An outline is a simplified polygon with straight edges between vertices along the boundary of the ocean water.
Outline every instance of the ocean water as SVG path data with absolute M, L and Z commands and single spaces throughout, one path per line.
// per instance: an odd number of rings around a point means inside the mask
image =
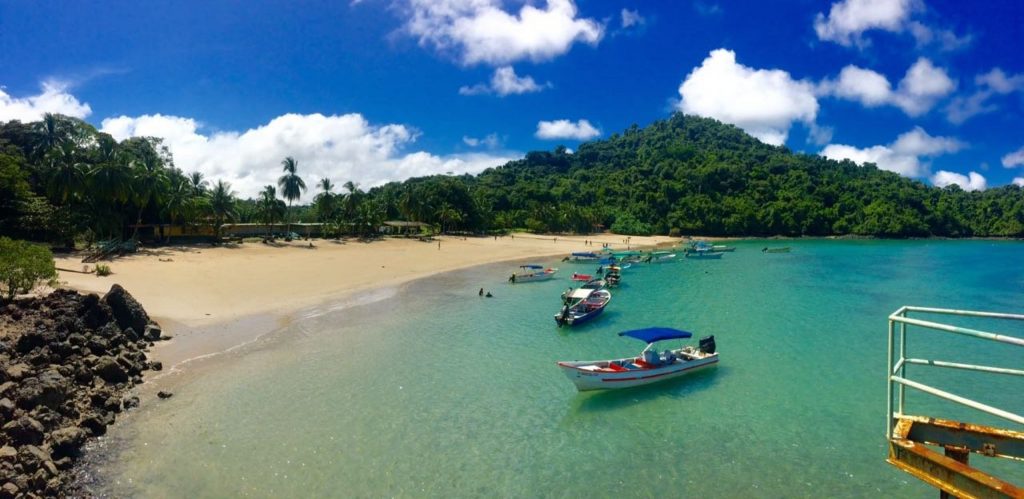
M 346 307 L 328 305 L 306 314 L 254 346 L 194 368 L 179 381 L 172 400 L 148 402 L 115 429 L 97 469 L 105 492 L 115 496 L 166 497 L 510 497 L 934 497 L 937 492 L 885 463 L 885 385 L 887 316 L 903 304 L 1016 312 L 1024 311 L 1024 243 L 985 241 L 744 241 L 722 259 L 630 267 L 604 316 L 582 327 L 557 329 L 552 319 L 572 271 L 593 272 L 595 266 L 543 261 L 561 267 L 561 278 L 550 282 L 509 285 L 504 281 L 514 264 L 489 265 L 419 281 Z M 638 389 L 580 394 L 555 366 L 557 360 L 612 358 L 636 354 L 644 344 L 615 334 L 621 330 L 659 325 L 715 335 L 722 360 L 717 368 Z M 921 366 L 911 376 L 1010 410 L 1024 412 L 1024 383 L 1014 378 L 940 372 Z M 1024 368 L 1024 353 L 930 332 L 911 332 L 910 347 L 915 355 Z M 908 395 L 908 412 L 962 416 L 971 421 L 996 422 L 913 392 Z M 988 468 L 1021 482 L 1023 467 L 998 464 Z M 1024 336 L 1022 324 L 988 323 L 987 328 Z M 790 254 L 761 254 L 761 246 L 791 245 Z M 482 286 L 496 296 L 490 299 L 476 296 Z

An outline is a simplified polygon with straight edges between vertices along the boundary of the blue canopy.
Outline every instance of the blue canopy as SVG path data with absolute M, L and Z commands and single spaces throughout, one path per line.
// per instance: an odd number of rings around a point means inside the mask
M 522 265 L 521 268 L 528 269 L 541 269 L 545 268 L 541 265 L 529 264 L 527 265 Z
M 589 257 L 597 257 L 597 254 L 592 252 L 574 252 L 573 251 L 572 256 Z
M 627 336 L 641 340 L 649 343 L 653 343 L 658 341 L 674 339 L 683 339 L 692 337 L 692 333 L 672 328 L 654 327 L 649 328 L 620 332 L 618 336 Z

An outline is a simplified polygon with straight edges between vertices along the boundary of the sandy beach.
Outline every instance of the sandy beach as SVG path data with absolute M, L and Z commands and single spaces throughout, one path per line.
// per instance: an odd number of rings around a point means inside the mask
M 488 263 L 557 256 L 601 247 L 606 243 L 616 249 L 627 249 L 623 236 L 611 234 L 592 237 L 520 234 L 496 238 L 468 238 L 444 236 L 428 242 L 413 239 L 391 238 L 370 242 L 321 240 L 282 242 L 269 245 L 253 241 L 235 246 L 211 247 L 206 245 L 152 248 L 106 262 L 114 273 L 105 277 L 61 270 L 59 280 L 64 287 L 103 294 L 115 283 L 120 284 L 142 303 L 151 316 L 179 340 L 161 347 L 160 357 L 171 365 L 186 359 L 223 350 L 275 329 L 297 311 L 330 301 L 343 300 L 362 290 L 395 286 L 430 275 Z M 678 244 L 679 238 L 631 236 L 628 246 L 633 249 Z M 81 254 L 57 257 L 57 268 L 82 270 Z M 495 276 L 494 281 L 480 286 L 501 283 L 503 276 Z

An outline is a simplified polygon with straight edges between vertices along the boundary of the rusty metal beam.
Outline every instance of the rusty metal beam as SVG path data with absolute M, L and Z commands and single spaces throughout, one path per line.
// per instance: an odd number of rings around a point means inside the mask
M 995 457 L 1024 460 L 1024 432 L 1016 431 L 937 418 L 917 416 L 903 416 L 895 418 L 895 424 L 901 433 L 897 437 L 920 443 L 943 447 L 950 446 L 991 457 Z
M 890 440 L 888 462 L 928 484 L 956 497 L 963 498 L 1024 498 L 1024 490 L 1011 484 L 930 449 L 924 445 L 907 440 L 895 438 Z

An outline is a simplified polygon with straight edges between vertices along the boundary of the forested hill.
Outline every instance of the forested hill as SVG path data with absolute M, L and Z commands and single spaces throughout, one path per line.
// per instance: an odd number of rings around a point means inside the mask
M 608 139 L 584 144 L 572 154 L 562 146 L 550 152 L 530 152 L 526 157 L 475 175 L 422 177 L 387 184 L 364 192 L 348 178 L 305 178 L 314 203 L 289 209 L 284 200 L 297 201 L 302 165 L 289 156 L 281 163 L 288 173 L 275 185 L 265 186 L 256 199 L 237 200 L 229 182 L 176 168 L 169 150 L 156 138 L 131 138 L 119 142 L 81 120 L 52 114 L 37 123 L 0 122 L 0 235 L 66 244 L 138 235 L 139 224 L 181 224 L 197 235 L 201 226 L 213 226 L 215 235 L 228 222 L 272 224 L 288 221 L 325 222 L 324 233 L 374 235 L 384 219 L 401 219 L 431 223 L 445 230 L 481 232 L 526 229 L 539 232 L 589 232 L 602 227 L 621 234 L 692 234 L 744 236 L 867 235 L 886 237 L 932 236 L 1024 236 L 1024 191 L 1015 185 L 968 193 L 955 186 L 940 189 L 869 166 L 833 161 L 763 144 L 736 128 L 713 120 L 677 114 L 642 129 L 635 126 Z
M 597 223 L 623 234 L 694 234 L 748 236 L 784 235 L 788 236 L 867 235 L 886 237 L 935 236 L 1024 236 L 1024 192 L 1017 186 L 998 187 L 981 192 L 966 192 L 956 186 L 937 188 L 870 166 L 859 166 L 849 161 L 838 162 L 814 155 L 795 154 L 785 148 L 763 144 L 736 127 L 708 119 L 678 114 L 644 128 L 635 126 L 606 140 L 582 144 L 574 154 L 560 147 L 552 152 L 531 152 L 524 158 L 483 172 L 475 177 L 415 179 L 371 191 L 387 199 L 401 191 L 427 190 L 418 198 L 427 199 L 438 183 L 464 183 L 476 206 L 464 203 L 458 207 L 467 225 L 481 224 L 486 217 L 501 227 L 524 227 L 538 231 L 585 231 Z

